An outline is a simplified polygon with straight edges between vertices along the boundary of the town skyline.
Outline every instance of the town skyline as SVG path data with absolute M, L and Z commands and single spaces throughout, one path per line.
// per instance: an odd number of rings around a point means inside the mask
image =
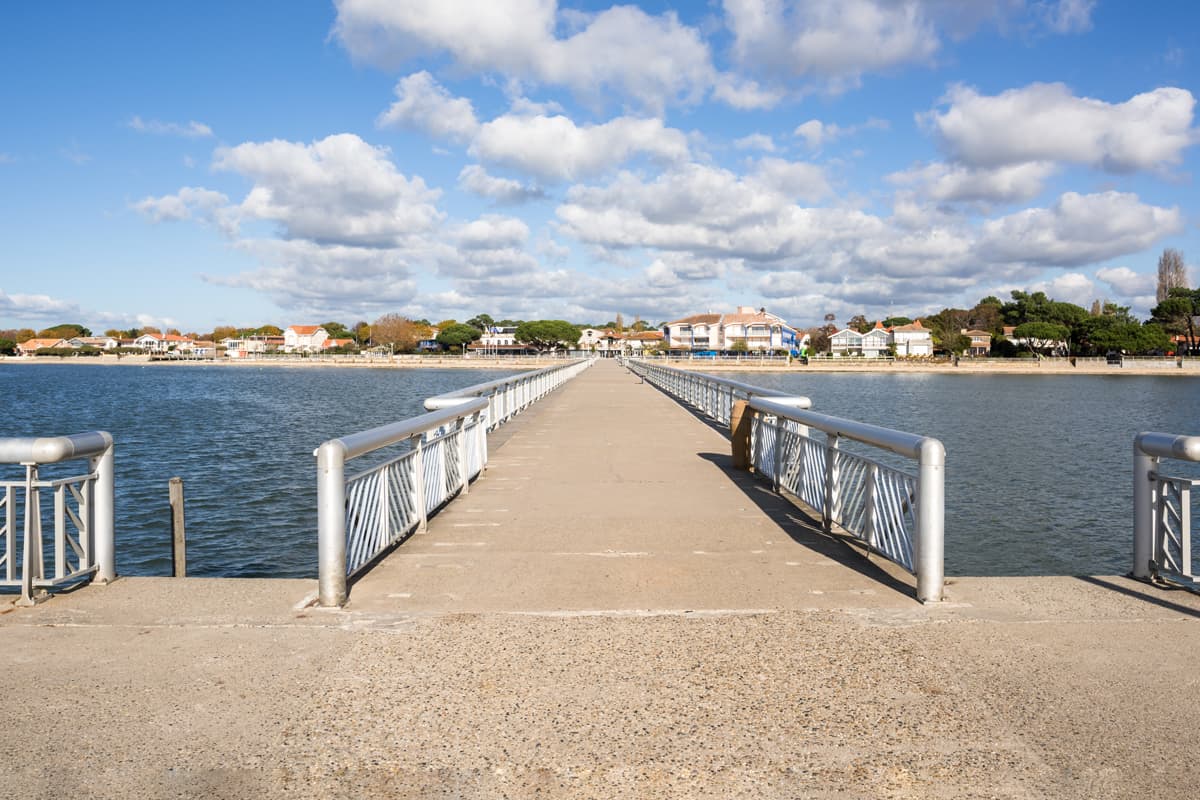
M 40 329 L 69 320 L 104 329 L 249 327 L 264 320 L 370 322 L 387 311 L 435 321 L 487 312 L 498 319 L 649 320 L 656 324 L 707 309 L 764 307 L 805 329 L 825 318 L 919 316 L 1021 289 L 1084 306 L 1108 300 L 1145 319 L 1155 303 L 1155 265 L 1164 247 L 1200 254 L 1195 64 L 1200 11 L 1175 2 L 1142 7 L 1087 1 L 893 4 L 876 0 L 617 5 L 603 2 L 415 2 L 391 9 L 361 0 L 331 4 L 83 5 L 65 2 L 38 3 L 0 34 L 0 51 L 12 79 L 0 92 L 13 121 L 0 132 L 0 329 Z

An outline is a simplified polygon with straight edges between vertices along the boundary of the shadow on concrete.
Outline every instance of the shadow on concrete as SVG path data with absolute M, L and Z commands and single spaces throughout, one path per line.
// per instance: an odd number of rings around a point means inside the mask
M 1187 593 L 1189 597 L 1195 594 L 1186 587 L 1180 586 L 1159 586 L 1155 584 L 1139 584 L 1147 587 L 1148 591 L 1142 591 L 1126 585 L 1119 584 L 1103 577 L 1089 576 L 1074 576 L 1080 581 L 1130 597 L 1177 613 L 1195 618 L 1200 618 L 1200 609 L 1184 605 L 1165 599 L 1156 593 L 1176 591 Z
M 852 570 L 885 587 L 916 601 L 915 585 L 907 582 L 870 559 L 867 550 L 846 537 L 827 533 L 823 530 L 821 520 L 799 500 L 776 493 L 766 481 L 747 471 L 734 469 L 731 455 L 701 452 L 696 455 L 720 469 L 729 481 L 740 489 L 747 500 L 753 503 L 776 524 L 793 541 Z

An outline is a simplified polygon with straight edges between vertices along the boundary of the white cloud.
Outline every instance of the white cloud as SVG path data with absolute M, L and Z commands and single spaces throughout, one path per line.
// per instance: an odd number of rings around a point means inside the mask
M 771 136 L 759 133 L 755 133 L 735 140 L 733 144 L 736 149 L 742 150 L 755 149 L 767 152 L 775 152 L 777 148 Z
M 936 163 L 889 175 L 887 179 L 894 184 L 914 187 L 924 196 L 936 201 L 991 202 L 1013 202 L 1031 199 L 1041 193 L 1045 181 L 1056 169 L 1050 162 L 1031 162 L 991 169 Z
M 308 145 L 279 140 L 218 149 L 214 167 L 243 175 L 255 183 L 236 211 L 241 217 L 278 222 L 286 238 L 352 245 L 387 246 L 403 245 L 409 237 L 427 235 L 439 224 L 443 215 L 435 206 L 441 192 L 428 188 L 420 177 L 407 178 L 396 170 L 386 148 L 374 147 L 353 134 L 336 134 Z
M 529 237 L 529 229 L 525 222 L 517 218 L 499 215 L 484 215 L 478 219 L 460 226 L 455 235 L 460 247 L 473 250 L 510 248 L 522 246 Z
M 996 167 L 1035 161 L 1055 161 L 1086 164 L 1115 172 L 1142 170 L 1180 163 L 1183 150 L 1197 141 L 1197 133 L 1191 128 L 1195 101 L 1188 89 L 1160 88 L 1118 104 L 1074 96 L 1064 84 L 1033 84 L 1023 88 L 1009 90 L 995 96 L 983 96 L 971 87 L 955 86 L 944 99 L 949 108 L 920 116 L 936 133 L 945 152 L 956 161 L 976 167 Z
M 1091 15 L 1096 4 L 1096 0 L 1060 0 L 1040 6 L 1046 26 L 1053 32 L 1063 34 L 1086 32 L 1092 28 Z
M 1059 275 L 1050 280 L 1036 282 L 1030 285 L 1029 290 L 1033 292 L 1041 291 L 1054 300 L 1073 303 L 1086 308 L 1096 299 L 1096 287 L 1092 280 L 1080 273 L 1071 272 Z
M 133 204 L 134 208 L 154 222 L 187 220 L 194 217 L 209 218 L 218 210 L 228 205 L 229 200 L 227 196 L 219 192 L 198 187 L 183 187 L 176 194 L 157 197 L 147 197 Z
M 763 110 L 775 107 L 785 97 L 785 92 L 780 89 L 764 87 L 754 80 L 730 74 L 722 74 L 717 77 L 713 86 L 712 93 L 714 98 L 738 110 Z
M 513 78 L 565 87 L 585 97 L 598 98 L 601 92 L 616 92 L 657 113 L 668 101 L 696 101 L 711 83 L 713 72 L 708 47 L 696 30 L 680 23 L 673 11 L 654 17 L 633 6 L 614 6 L 592 16 L 574 12 L 569 19 L 576 29 L 564 39 L 556 36 L 557 4 L 552 0 L 467 0 L 451 4 L 435 0 L 415 0 L 401 4 L 364 0 L 339 0 L 335 34 L 353 56 L 389 66 L 428 54 L 448 53 L 460 67 L 484 73 L 499 72 Z
M 1102 268 L 1096 271 L 1096 277 L 1107 285 L 1121 297 L 1153 296 L 1156 288 L 1156 275 L 1137 273 L 1127 267 Z
M 478 195 L 503 204 L 516 204 L 539 199 L 545 196 L 545 192 L 536 186 L 523 184 L 516 180 L 491 176 L 482 165 L 466 165 L 461 171 L 458 178 L 459 187 Z
M 45 294 L 8 294 L 0 288 L 0 314 L 23 320 L 41 320 L 56 318 L 69 315 L 77 315 L 80 311 L 78 304 L 49 296 Z
M 904 64 L 929 62 L 939 48 L 938 34 L 918 3 L 885 3 L 874 0 L 810 0 L 806 2 L 786 3 L 775 0 L 724 0 L 727 22 L 734 36 L 733 53 L 736 60 L 745 67 L 785 77 L 806 77 L 821 81 L 828 90 L 836 91 L 857 86 L 863 73 L 887 69 Z
M 186 123 L 164 122 L 157 120 L 144 120 L 139 116 L 134 115 L 127 126 L 136 131 L 149 134 L 179 136 L 189 138 L 204 138 L 213 136 L 213 130 L 207 125 L 193 120 Z
M 253 239 L 239 241 L 237 246 L 264 264 L 260 269 L 230 277 L 202 276 L 209 283 L 251 289 L 266 294 L 280 307 L 295 314 L 365 316 L 402 306 L 412 300 L 418 290 L 410 271 L 423 261 L 422 254 L 396 249 L 351 246 L 338 244 L 326 245 L 304 240 Z
M 794 135 L 802 137 L 810 149 L 819 150 L 826 144 L 838 139 L 853 135 L 860 131 L 872 129 L 887 130 L 890 126 L 886 120 L 870 118 L 866 122 L 843 127 L 833 123 L 825 123 L 815 119 L 804 122 L 793 131 Z
M 984 223 L 978 250 L 983 257 L 993 262 L 1030 262 L 1046 265 L 1071 267 L 1103 261 L 1150 247 L 1154 242 L 1183 228 L 1184 220 L 1178 208 L 1162 208 L 1141 203 L 1136 195 L 1114 192 L 1086 195 L 1068 192 L 1051 208 L 1030 209 Z
M 506 115 L 484 124 L 470 148 L 471 154 L 485 161 L 502 164 L 548 180 L 571 180 L 593 175 L 639 155 L 666 161 L 686 159 L 689 151 L 686 137 L 680 131 L 665 127 L 660 119 L 621 117 L 602 124 L 578 126 L 566 116 L 526 116 Z
M 457 142 L 467 142 L 475 135 L 479 126 L 471 101 L 465 98 L 455 98 L 427 72 L 422 71 L 400 79 L 395 88 L 397 99 L 388 110 L 378 116 L 377 125 L 381 127 L 390 126 L 402 127 L 420 130 L 437 139 L 446 139 Z

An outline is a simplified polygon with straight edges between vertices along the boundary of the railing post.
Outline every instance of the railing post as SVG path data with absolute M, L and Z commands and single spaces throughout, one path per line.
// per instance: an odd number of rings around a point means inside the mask
M 468 494 L 470 481 L 468 457 L 466 418 L 459 418 L 457 422 L 456 439 L 460 477 L 460 492 L 463 496 Z
M 41 512 L 39 492 L 35 485 L 38 479 L 37 465 L 33 463 L 25 463 L 26 472 L 24 529 L 22 557 L 22 579 L 20 596 L 16 602 L 17 606 L 31 606 L 36 604 L 33 594 L 33 583 L 35 578 L 41 578 L 42 547 L 40 525 Z
M 414 486 L 419 514 L 419 522 L 417 530 L 421 532 L 427 531 L 428 519 L 427 494 L 426 490 L 425 479 L 424 436 L 419 434 L 415 439 L 413 460 L 414 466 Z
M 827 533 L 831 532 L 835 514 L 838 510 L 839 497 L 837 482 L 839 471 L 837 461 L 839 438 L 837 434 L 826 434 L 825 487 L 823 509 L 823 530 Z
M 105 584 L 116 580 L 114 528 L 114 445 L 110 443 L 102 453 L 90 460 L 90 467 L 96 475 L 93 506 L 94 556 L 97 569 L 94 581 Z
M 870 547 L 877 547 L 877 540 L 876 499 L 878 475 L 878 466 L 872 462 L 867 468 L 864 478 L 866 482 L 864 504 L 865 517 L 864 522 L 864 538 Z
M 343 606 L 347 598 L 346 541 L 345 448 L 339 441 L 329 441 L 320 446 L 317 451 L 318 469 L 318 549 L 319 571 L 319 603 L 323 606 Z
M 945 451 L 943 446 L 937 439 L 927 438 L 920 444 L 919 453 L 917 516 L 917 532 L 914 557 L 917 579 L 917 599 L 921 602 L 937 602 L 942 600 L 944 583 L 944 477 Z
M 1154 521 L 1153 521 L 1156 487 L 1154 477 L 1159 459 L 1143 452 L 1135 438 L 1133 464 L 1133 507 L 1134 525 L 1132 578 L 1147 579 L 1151 577 L 1150 563 L 1153 557 Z

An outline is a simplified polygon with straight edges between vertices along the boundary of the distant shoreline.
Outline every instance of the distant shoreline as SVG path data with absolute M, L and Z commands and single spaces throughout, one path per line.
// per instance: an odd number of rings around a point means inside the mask
M 734 372 L 886 374 L 1039 375 L 1123 375 L 1200 377 L 1200 359 L 1186 359 L 1181 369 L 1174 359 L 1148 360 L 1128 360 L 1122 365 L 1110 365 L 1103 359 L 1077 359 L 1074 366 L 1066 359 L 960 359 L 957 366 L 947 361 L 876 361 L 868 359 L 846 359 L 787 364 L 779 361 L 758 361 L 748 358 L 741 361 L 718 361 L 707 359 L 655 359 L 650 362 L 698 372 Z M 62 365 L 115 366 L 124 365 L 176 367 L 263 368 L 291 367 L 296 368 L 434 369 L 459 369 L 528 371 L 563 363 L 563 358 L 465 358 L 454 356 L 398 356 L 376 359 L 340 357 L 197 360 L 151 360 L 148 355 L 121 356 L 103 356 L 71 358 L 46 357 L 0 357 L 0 365 Z

